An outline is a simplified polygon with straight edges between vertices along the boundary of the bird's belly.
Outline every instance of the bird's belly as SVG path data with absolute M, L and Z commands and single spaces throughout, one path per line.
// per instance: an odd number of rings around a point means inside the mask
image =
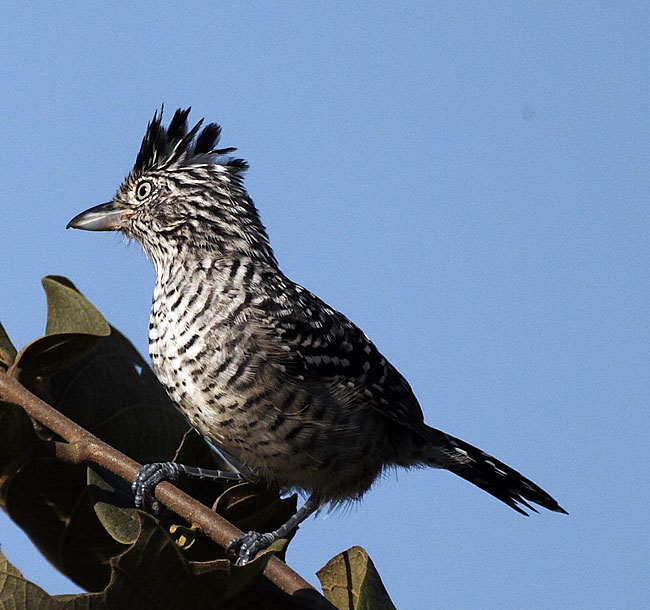
M 324 501 L 337 501 L 361 496 L 385 466 L 386 450 L 385 420 L 369 408 L 347 408 L 332 396 L 325 385 L 309 385 L 285 375 L 250 344 L 233 351 L 234 338 L 242 346 L 241 336 L 234 337 L 226 324 L 210 335 L 179 334 L 182 324 L 161 323 L 160 317 L 150 333 L 150 355 L 154 370 L 170 396 L 192 426 L 224 453 L 239 468 L 249 468 L 269 484 L 282 488 L 297 488 L 319 493 Z
M 342 413 L 327 396 L 310 394 L 306 389 L 297 390 L 261 372 L 259 364 L 255 374 L 260 377 L 248 387 L 236 389 L 229 381 L 233 377 L 226 373 L 232 368 L 223 362 L 214 362 L 209 371 L 186 365 L 179 366 L 178 359 L 169 356 L 164 359 L 151 359 L 157 374 L 172 399 L 192 426 L 226 455 L 238 469 L 249 468 L 270 485 L 285 489 L 299 489 L 319 493 L 324 501 L 340 501 L 359 496 L 367 490 L 384 467 L 381 450 L 378 445 L 384 437 L 378 429 L 374 435 L 370 429 L 375 418 L 358 419 Z M 224 376 L 215 376 L 214 371 L 223 368 Z

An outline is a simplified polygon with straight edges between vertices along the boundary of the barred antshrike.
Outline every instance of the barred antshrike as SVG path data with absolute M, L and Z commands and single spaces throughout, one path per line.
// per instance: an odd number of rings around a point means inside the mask
M 149 329 L 150 356 L 155 373 L 192 426 L 215 445 L 242 475 L 218 471 L 215 476 L 253 480 L 281 490 L 299 489 L 309 494 L 307 501 L 284 526 L 268 534 L 250 532 L 230 543 L 242 565 L 277 538 L 287 534 L 316 509 L 360 498 L 384 470 L 393 467 L 429 466 L 446 469 L 477 485 L 519 512 L 531 502 L 556 512 L 565 512 L 549 494 L 510 467 L 461 440 L 425 425 L 421 409 L 408 383 L 358 327 L 281 272 L 256 209 L 241 182 L 247 163 L 226 155 L 236 149 L 215 149 L 221 131 L 217 124 L 187 128 L 188 109 L 176 111 L 167 129 L 161 125 L 162 111 L 156 113 L 146 131 L 135 165 L 111 202 L 92 208 L 70 220 L 69 227 L 97 231 L 114 230 L 138 241 L 156 266 L 156 280 Z M 145 466 L 133 484 L 137 506 L 149 504 L 153 487 L 162 479 L 175 481 L 180 474 L 203 476 L 204 470 L 168 463 Z

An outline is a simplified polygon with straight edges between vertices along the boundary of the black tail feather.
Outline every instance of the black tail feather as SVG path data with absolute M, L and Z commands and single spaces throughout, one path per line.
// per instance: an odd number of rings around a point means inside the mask
M 522 506 L 534 512 L 538 512 L 530 503 L 536 504 L 551 511 L 568 514 L 553 497 L 536 484 L 502 462 L 468 443 L 429 427 L 432 454 L 427 461 L 430 465 L 440 468 L 445 468 L 486 491 L 523 515 L 529 515 Z

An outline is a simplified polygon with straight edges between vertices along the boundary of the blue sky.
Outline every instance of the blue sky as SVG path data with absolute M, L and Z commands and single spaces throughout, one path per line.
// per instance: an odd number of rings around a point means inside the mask
M 358 506 L 306 522 L 290 548 L 287 561 L 307 579 L 334 554 L 358 543 L 368 550 L 398 608 L 645 608 L 650 607 L 648 511 L 649 309 L 649 120 L 650 10 L 645 2 L 357 3 L 155 3 L 65 4 L 13 2 L 4 7 L 0 33 L 0 111 L 3 121 L 0 251 L 0 320 L 19 347 L 43 331 L 45 304 L 39 281 L 44 274 L 65 274 L 144 354 L 154 272 L 137 246 L 124 245 L 116 235 L 64 231 L 68 219 L 87 207 L 110 199 L 132 165 L 147 122 L 163 101 L 169 112 L 191 104 L 193 115 L 223 124 L 223 146 L 236 146 L 251 166 L 245 183 L 258 206 L 283 270 L 358 323 L 412 384 L 429 423 L 487 450 L 541 484 L 571 513 L 569 517 L 548 513 L 526 519 L 462 480 L 438 471 L 403 472 L 379 482 Z M 73 592 L 2 514 L 0 518 L 0 545 L 25 575 L 53 593 Z

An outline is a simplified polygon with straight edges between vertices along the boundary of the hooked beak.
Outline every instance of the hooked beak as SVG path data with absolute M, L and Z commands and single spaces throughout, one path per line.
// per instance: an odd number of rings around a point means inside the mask
M 71 228 L 93 231 L 114 231 L 122 229 L 124 209 L 118 208 L 113 201 L 95 206 L 77 215 L 67 224 L 66 229 Z

